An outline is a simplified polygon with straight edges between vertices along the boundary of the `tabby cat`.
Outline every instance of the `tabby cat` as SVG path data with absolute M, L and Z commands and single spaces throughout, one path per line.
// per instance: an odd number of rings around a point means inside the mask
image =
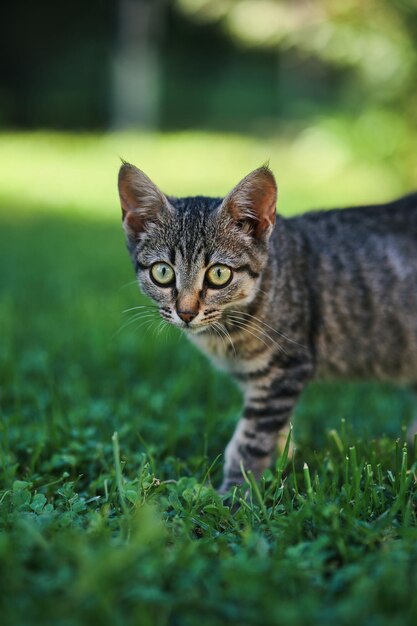
M 155 301 L 164 320 L 184 330 L 190 339 L 218 365 L 232 374 L 240 385 L 244 395 L 244 411 L 225 453 L 223 492 L 242 481 L 241 466 L 259 476 L 270 465 L 280 435 L 286 427 L 301 392 L 310 380 L 325 377 L 372 378 L 413 385 L 417 384 L 417 193 L 384 205 L 314 212 L 288 219 L 276 215 L 277 186 L 272 172 L 265 166 L 250 173 L 223 199 L 203 197 L 177 198 L 164 195 L 144 173 L 132 165 L 124 162 L 119 172 L 119 190 L 128 247 L 142 291 Z

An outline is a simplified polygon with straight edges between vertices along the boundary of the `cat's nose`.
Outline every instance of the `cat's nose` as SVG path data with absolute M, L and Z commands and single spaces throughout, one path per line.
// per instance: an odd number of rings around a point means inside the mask
M 192 321 L 197 315 L 198 311 L 188 310 L 177 310 L 178 315 L 184 322 L 188 323 Z

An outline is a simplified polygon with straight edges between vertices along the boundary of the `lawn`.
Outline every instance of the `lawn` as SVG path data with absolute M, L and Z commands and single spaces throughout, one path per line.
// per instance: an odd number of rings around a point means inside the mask
M 294 460 L 282 458 L 257 486 L 249 477 L 244 492 L 236 491 L 229 502 L 223 502 L 214 489 L 221 479 L 221 455 L 239 413 L 241 398 L 232 381 L 212 367 L 180 334 L 155 322 L 148 324 L 124 311 L 144 301 L 136 286 L 123 241 L 115 184 L 119 156 L 136 162 L 170 193 L 221 195 L 246 173 L 268 159 L 279 178 L 282 211 L 288 214 L 308 208 L 388 199 L 417 185 L 417 162 L 410 160 L 407 135 L 376 151 L 359 142 L 360 130 L 333 120 L 302 131 L 291 139 L 261 139 L 193 134 L 165 136 L 140 135 L 76 136 L 35 134 L 0 136 L 0 619 L 3 626 L 104 626 L 319 625 L 391 626 L 417 623 L 416 449 L 404 447 L 405 426 L 417 411 L 417 402 L 409 390 L 363 383 L 313 384 L 305 393 L 293 419 L 297 448 Z

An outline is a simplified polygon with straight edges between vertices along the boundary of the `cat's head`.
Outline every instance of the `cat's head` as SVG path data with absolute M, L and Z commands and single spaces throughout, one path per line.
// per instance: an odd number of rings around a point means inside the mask
M 223 199 L 202 197 L 178 198 L 166 196 L 142 171 L 125 162 L 119 171 L 119 189 L 122 211 L 123 224 L 128 246 L 142 291 L 156 301 L 163 319 L 181 328 L 198 333 L 208 329 L 210 325 L 220 320 L 226 311 L 249 303 L 255 297 L 261 273 L 268 259 L 268 241 L 274 227 L 277 189 L 273 173 L 265 166 L 250 173 Z

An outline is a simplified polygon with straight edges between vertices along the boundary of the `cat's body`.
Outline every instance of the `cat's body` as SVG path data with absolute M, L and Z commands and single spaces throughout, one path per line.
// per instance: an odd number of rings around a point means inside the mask
M 417 381 L 417 193 L 386 205 L 328 211 L 308 214 L 290 221 L 298 240 L 305 241 L 306 280 L 310 286 L 310 311 L 313 317 L 310 327 L 312 335 L 312 348 L 315 355 L 317 376 L 336 376 L 370 378 L 408 383 Z
M 296 402 L 305 385 L 313 378 L 370 378 L 417 385 L 417 193 L 387 205 L 318 212 L 288 219 L 277 217 L 274 228 L 276 191 L 275 182 L 269 170 L 262 168 L 249 175 L 225 198 L 166 198 L 141 172 L 126 164 L 122 167 L 120 188 L 129 248 L 139 272 L 142 289 L 158 302 L 163 318 L 189 330 L 190 338 L 220 366 L 228 370 L 240 384 L 246 400 L 243 415 L 226 450 L 224 490 L 241 480 L 241 465 L 259 475 L 271 462 L 280 431 L 287 425 Z M 167 286 L 148 279 L 152 268 L 166 265 L 173 276 Z M 214 268 L 222 282 L 227 272 L 227 281 L 219 286 L 210 282 L 209 268 Z

